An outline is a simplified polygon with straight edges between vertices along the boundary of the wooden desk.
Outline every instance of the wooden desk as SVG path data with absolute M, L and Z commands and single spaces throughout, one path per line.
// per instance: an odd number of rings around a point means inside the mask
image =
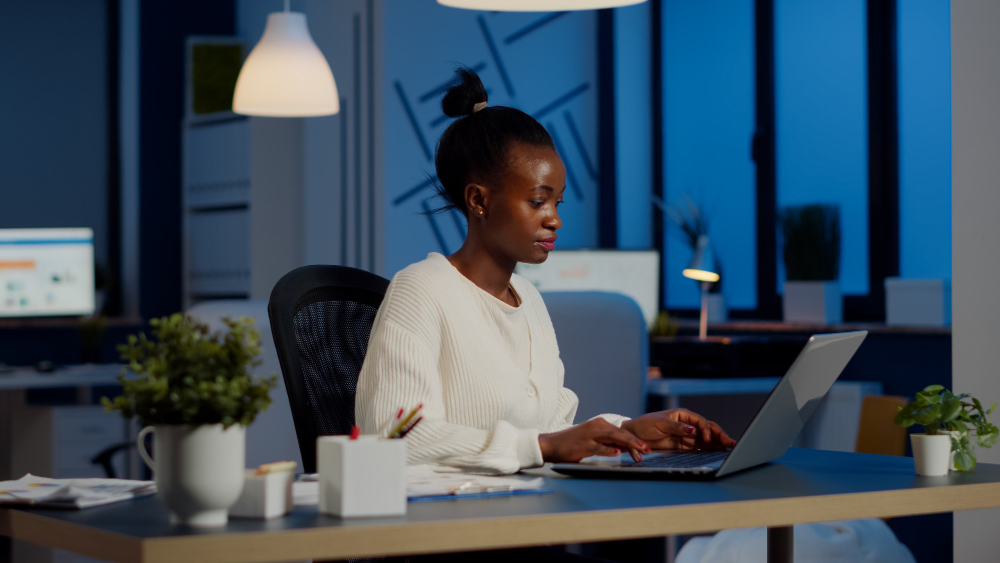
M 792 524 L 856 518 L 905 516 L 1000 506 L 1000 465 L 979 464 L 975 472 L 938 478 L 916 477 L 911 458 L 793 449 L 777 464 L 770 464 L 715 481 L 661 481 L 546 479 L 555 494 L 409 504 L 406 517 L 344 520 L 318 514 L 315 508 L 299 508 L 287 517 L 266 522 L 235 520 L 216 530 L 192 530 L 169 527 L 165 510 L 155 497 L 76 512 L 48 510 L 0 509 L 0 533 L 19 539 L 121 563 L 201 562 L 238 563 L 413 554 L 597 541 L 711 532 L 728 528 L 769 526 L 770 561 L 791 561 L 790 532 Z

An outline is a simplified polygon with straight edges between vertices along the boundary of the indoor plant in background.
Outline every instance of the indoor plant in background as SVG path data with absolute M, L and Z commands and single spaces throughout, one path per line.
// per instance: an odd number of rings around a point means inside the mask
M 128 343 L 118 347 L 123 359 L 137 376 L 119 376 L 124 394 L 111 400 L 106 397 L 101 400 L 108 411 L 119 410 L 126 419 L 136 416 L 144 427 L 139 436 L 139 452 L 153 471 L 160 496 L 169 509 L 171 523 L 197 526 L 217 526 L 227 523 L 229 507 L 238 499 L 243 486 L 245 459 L 245 427 L 272 403 L 268 393 L 276 381 L 276 376 L 266 379 L 252 379 L 249 369 L 260 364 L 259 334 L 252 318 L 223 319 L 228 329 L 210 333 L 208 326 L 180 313 L 151 321 L 153 339 L 142 333 L 128 336 Z M 155 431 L 153 461 L 145 452 L 143 437 Z
M 708 217 L 690 195 L 684 194 L 681 201 L 672 205 L 664 210 L 671 222 L 676 228 L 678 238 L 691 249 L 692 253 L 697 251 L 699 237 L 708 237 L 709 224 Z M 728 311 L 722 291 L 722 264 L 716 251 L 714 259 L 715 273 L 719 274 L 719 281 L 709 284 L 707 300 L 708 322 L 716 323 L 726 321 L 728 317 Z
M 988 409 L 984 409 L 980 401 L 967 393 L 957 395 L 940 385 L 931 385 L 916 394 L 915 398 L 897 413 L 894 422 L 905 428 L 919 423 L 925 430 L 924 434 L 910 434 L 916 472 L 921 475 L 946 475 L 951 467 L 959 471 L 971 471 L 977 462 L 970 435 L 974 431 L 978 446 L 988 448 L 995 444 L 1000 432 L 996 426 L 990 422 L 989 416 L 996 407 L 996 402 Z
M 780 213 L 779 220 L 783 244 L 783 259 L 786 275 L 783 299 L 783 315 L 786 322 L 826 324 L 837 324 L 842 322 L 843 309 L 841 293 L 838 280 L 841 241 L 839 209 L 836 205 L 813 204 L 787 207 Z

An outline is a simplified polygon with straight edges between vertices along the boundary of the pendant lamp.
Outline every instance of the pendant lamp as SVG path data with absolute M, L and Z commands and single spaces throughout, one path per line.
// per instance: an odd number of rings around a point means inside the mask
M 440 4 L 451 7 L 476 10 L 540 12 L 581 10 L 612 8 L 638 4 L 646 0 L 437 0 Z
M 233 111 L 238 114 L 279 117 L 305 117 L 329 115 L 339 113 L 339 97 L 334 77 L 325 58 L 310 36 L 304 12 L 289 12 L 287 0 L 284 12 L 270 13 L 261 39 L 249 54 L 238 76 L 233 99 Z

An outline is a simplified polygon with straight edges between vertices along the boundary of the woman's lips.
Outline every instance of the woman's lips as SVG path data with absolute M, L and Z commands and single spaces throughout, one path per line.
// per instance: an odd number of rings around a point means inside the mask
M 542 239 L 535 242 L 543 248 L 548 251 L 553 251 L 556 239 L 557 238 L 553 237 L 552 238 Z

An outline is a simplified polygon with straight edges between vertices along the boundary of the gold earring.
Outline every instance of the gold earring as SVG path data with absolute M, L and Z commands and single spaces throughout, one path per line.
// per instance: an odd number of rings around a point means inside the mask
M 479 209 L 478 214 L 481 216 L 483 216 L 485 212 L 484 211 L 483 209 Z

